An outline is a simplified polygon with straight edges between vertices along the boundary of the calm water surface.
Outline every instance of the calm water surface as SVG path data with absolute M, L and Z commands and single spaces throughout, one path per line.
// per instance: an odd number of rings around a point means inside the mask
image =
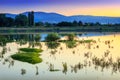
M 0 80 L 119 80 L 120 78 L 120 55 L 120 43 L 119 45 L 120 36 L 118 33 L 116 36 L 113 34 L 106 34 L 108 35 L 101 33 L 89 33 L 85 34 L 82 34 L 81 40 L 82 39 L 91 38 L 94 36 L 100 36 L 96 38 L 95 37 L 96 43 L 86 44 L 80 44 L 75 48 L 70 49 L 66 47 L 66 46 L 63 42 L 56 50 L 56 53 L 52 55 L 51 51 L 55 51 L 55 50 L 48 49 L 42 41 L 41 45 L 42 43 L 42 49 L 45 50 L 41 53 L 39 54 L 42 54 L 41 57 L 43 60 L 43 62 L 38 64 L 33 65 L 25 62 L 21 62 L 16 60 L 12 60 L 10 57 L 11 55 L 17 53 L 19 48 L 28 47 L 29 45 L 28 43 L 23 45 L 18 44 L 15 42 L 7 43 L 7 45 L 3 47 L 1 45 L 0 50 L 1 54 L 5 49 L 5 54 L 2 56 L 0 56 Z M 51 66 L 55 69 L 57 69 L 60 71 L 55 71 L 51 72 L 50 70 L 50 66 Z M 42 40 L 44 40 L 47 35 L 48 34 L 41 34 L 42 36 Z M 110 43 L 109 44 L 105 44 L 105 41 L 110 41 Z M 66 65 L 66 69 L 64 66 L 62 65 Z M 40 47 L 35 47 L 38 48 Z

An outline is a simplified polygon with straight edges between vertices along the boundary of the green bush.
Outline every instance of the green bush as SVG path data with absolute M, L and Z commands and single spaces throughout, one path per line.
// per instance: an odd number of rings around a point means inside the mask
M 52 34 L 48 34 L 48 35 L 45 39 L 45 41 L 49 42 L 52 41 L 56 41 L 60 39 L 60 36 L 56 33 L 50 33 Z
M 42 39 L 41 38 L 40 34 L 36 34 L 38 35 L 35 35 L 35 41 L 38 42 Z
M 67 36 L 69 41 L 73 41 L 75 37 L 75 34 L 71 33 L 72 34 L 67 34 Z

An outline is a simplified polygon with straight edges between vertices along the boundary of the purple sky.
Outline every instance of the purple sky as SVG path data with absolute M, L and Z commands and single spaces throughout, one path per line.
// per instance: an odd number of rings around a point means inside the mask
M 105 4 L 107 5 L 110 4 L 120 3 L 120 0 L 1 0 L 0 3 L 1 6 L 6 6 L 19 5 L 17 6 L 28 5 L 26 6 L 30 5 L 34 6 L 37 5 L 46 5 L 44 6 L 51 5 L 74 5 L 78 4 L 83 5 L 83 4 L 87 5 L 91 5 L 102 4 L 100 5 Z
M 102 8 L 108 10 L 108 7 L 110 10 L 110 7 L 112 11 L 114 11 L 113 17 L 114 16 L 116 12 L 116 16 L 117 15 L 119 14 L 118 7 L 120 10 L 120 0 L 1 0 L 0 3 L 0 13 L 20 13 L 22 12 L 34 10 L 35 11 L 53 12 L 56 12 L 67 15 L 82 14 L 89 15 L 89 14 L 91 15 L 93 14 L 94 16 L 93 12 L 95 12 L 95 10 L 96 9 L 96 11 L 97 12 L 99 11 L 97 11 L 96 7 L 97 8 L 100 10 L 102 10 Z M 75 12 L 73 12 L 70 14 L 70 11 L 73 11 Z M 89 11 L 84 11 L 86 10 L 91 10 Z M 107 13 L 108 12 L 104 13 L 107 14 Z M 113 10 L 114 9 L 116 10 Z

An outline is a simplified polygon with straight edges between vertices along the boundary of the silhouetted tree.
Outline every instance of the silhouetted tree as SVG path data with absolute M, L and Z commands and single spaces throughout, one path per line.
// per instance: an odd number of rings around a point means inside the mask
M 74 25 L 70 22 L 61 22 L 56 25 L 62 27 L 65 26 L 70 26 Z
M 73 26 L 78 26 L 78 22 L 77 21 L 73 21 Z
M 37 22 L 36 21 L 35 26 L 44 26 L 44 23 L 42 22 Z
M 15 22 L 16 26 L 26 26 L 28 22 L 27 16 L 20 14 L 15 17 Z
M 29 26 L 33 26 L 34 24 L 34 12 L 32 11 L 28 13 L 28 24 Z
M 5 14 L 0 14 L 0 27 L 4 27 L 6 24 L 6 18 Z
M 100 26 L 102 25 L 98 22 L 96 22 L 95 24 L 96 26 Z
M 6 27 L 9 27 L 14 26 L 14 19 L 10 17 L 6 17 Z
M 47 22 L 43 25 L 45 25 L 45 27 L 52 27 L 52 24 L 51 24 Z
M 82 21 L 79 21 L 78 24 L 79 26 L 83 26 L 83 25 Z

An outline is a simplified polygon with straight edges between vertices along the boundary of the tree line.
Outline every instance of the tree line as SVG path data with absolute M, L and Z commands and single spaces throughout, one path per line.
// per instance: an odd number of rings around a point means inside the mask
M 57 23 L 53 23 L 43 22 L 36 22 L 35 24 L 34 19 L 34 12 L 33 11 L 28 13 L 28 18 L 26 15 L 20 14 L 15 17 L 15 18 L 8 17 L 7 18 L 5 14 L 0 14 L 0 27 L 23 27 L 27 26 L 26 27 L 32 26 L 36 26 L 39 27 L 37 26 L 42 27 L 80 27 L 95 26 L 120 26 L 120 24 L 102 24 L 98 22 L 94 23 L 85 23 L 81 21 L 77 21 L 69 22 L 65 21 Z
M 86 27 L 99 26 L 99 27 L 102 26 L 110 26 L 108 27 L 116 26 L 120 26 L 120 22 L 119 24 L 109 24 L 111 23 L 106 24 L 102 24 L 99 22 L 94 23 L 90 22 L 87 22 L 85 23 L 81 21 L 78 21 L 74 20 L 73 22 L 61 21 L 63 22 L 56 23 L 52 23 L 44 22 L 46 23 L 40 22 L 35 23 L 35 26 L 39 26 L 48 27 Z
M 0 14 L 0 27 L 13 27 L 14 26 L 18 27 L 21 26 L 19 27 L 26 26 L 34 26 L 34 12 L 32 11 L 28 13 L 28 18 L 26 15 L 20 14 L 15 17 L 16 18 L 7 17 L 6 14 Z

